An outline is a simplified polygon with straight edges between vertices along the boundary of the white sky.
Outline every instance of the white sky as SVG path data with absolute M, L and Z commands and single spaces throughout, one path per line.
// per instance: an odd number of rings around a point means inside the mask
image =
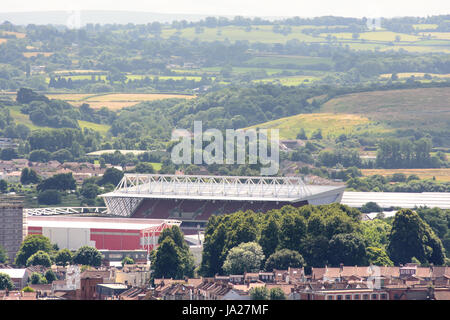
M 125 1 L 115 0 L 18 0 L 11 1 L 2 0 L 0 12 L 41 11 L 66 10 L 113 10 L 179 14 L 231 15 L 254 16 L 293 16 L 308 17 L 328 15 L 352 17 L 369 17 L 420 16 L 450 14 L 450 0 L 444 0 L 324 0 L 189 0 L 129 0 Z

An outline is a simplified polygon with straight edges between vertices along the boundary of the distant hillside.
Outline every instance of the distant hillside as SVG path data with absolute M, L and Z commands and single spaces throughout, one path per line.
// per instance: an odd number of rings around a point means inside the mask
M 80 25 L 83 26 L 88 23 L 109 24 L 126 24 L 130 23 L 139 24 L 144 24 L 154 22 L 170 22 L 176 20 L 186 20 L 195 22 L 212 15 L 167 14 L 146 12 L 124 11 L 101 11 L 93 10 L 91 11 L 79 11 L 79 15 L 75 16 L 73 11 L 46 11 L 24 12 L 18 12 L 0 13 L 0 23 L 7 21 L 17 25 L 42 24 L 66 25 L 69 23 L 73 23 L 74 19 L 79 19 Z
M 342 134 L 367 133 L 372 134 L 390 131 L 381 125 L 376 123 L 361 115 L 345 114 L 317 113 L 312 113 L 310 114 L 300 114 L 271 121 L 260 124 L 247 128 L 260 129 L 279 129 L 279 133 L 280 139 L 295 139 L 301 128 L 305 129 L 305 133 L 309 136 L 315 131 L 319 129 L 321 130 L 324 137 L 333 137 L 335 138 Z
M 318 113 L 310 113 L 300 114 L 271 121 L 252 126 L 251 128 L 279 129 L 280 139 L 295 139 L 302 127 L 308 136 L 318 129 L 322 130 L 323 137 L 333 138 L 343 133 L 348 134 L 379 136 L 388 133 L 394 134 L 395 129 L 420 129 L 432 134 L 433 138 L 440 138 L 440 145 L 446 146 L 450 129 L 450 88 L 426 88 L 364 92 L 339 96 L 330 100 L 323 105 Z
M 381 121 L 385 124 L 395 128 L 401 128 L 446 129 L 450 128 L 450 87 L 444 87 L 442 88 L 426 88 L 395 90 L 366 92 L 345 95 L 334 98 L 325 103 L 321 108 L 321 112 L 332 113 L 358 114 L 367 117 L 371 120 L 376 121 Z

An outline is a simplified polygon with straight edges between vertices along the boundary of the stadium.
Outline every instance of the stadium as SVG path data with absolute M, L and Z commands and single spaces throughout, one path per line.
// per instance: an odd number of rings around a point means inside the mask
M 141 174 L 125 174 L 113 192 L 101 195 L 104 199 L 107 209 L 106 214 L 113 216 L 152 219 L 175 219 L 181 221 L 181 228 L 185 234 L 194 234 L 203 229 L 210 216 L 249 210 L 262 213 L 288 205 L 298 207 L 309 204 L 317 205 L 328 204 L 341 201 L 345 186 L 317 185 L 307 185 L 301 177 L 255 177 L 233 176 L 179 175 Z

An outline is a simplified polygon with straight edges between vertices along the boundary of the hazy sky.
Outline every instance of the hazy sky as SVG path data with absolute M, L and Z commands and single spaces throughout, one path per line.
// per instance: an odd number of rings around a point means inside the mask
M 329 15 L 353 17 L 369 17 L 418 16 L 445 14 L 450 14 L 450 0 L 336 0 L 209 0 L 87 0 L 16 0 L 12 1 L 2 0 L 0 12 L 35 11 L 64 10 L 107 10 L 142 11 L 158 13 L 187 14 L 233 15 L 254 16 L 294 16 L 307 17 Z

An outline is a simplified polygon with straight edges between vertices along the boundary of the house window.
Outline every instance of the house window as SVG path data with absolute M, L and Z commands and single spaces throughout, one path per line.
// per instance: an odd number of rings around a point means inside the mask
M 372 294 L 372 298 L 370 299 L 374 300 L 378 300 L 378 295 L 376 294 Z
M 345 300 L 351 300 L 351 295 L 346 295 L 345 298 Z
M 337 300 L 342 300 L 342 295 L 337 295 Z
M 363 300 L 369 300 L 369 294 L 364 294 L 363 296 Z
M 381 300 L 386 300 L 387 298 L 387 294 L 383 293 L 382 295 L 381 293 Z
M 332 295 L 328 295 L 327 298 L 327 300 L 333 300 L 333 296 Z
M 359 294 L 355 294 L 354 296 L 354 300 L 360 300 L 360 295 Z

